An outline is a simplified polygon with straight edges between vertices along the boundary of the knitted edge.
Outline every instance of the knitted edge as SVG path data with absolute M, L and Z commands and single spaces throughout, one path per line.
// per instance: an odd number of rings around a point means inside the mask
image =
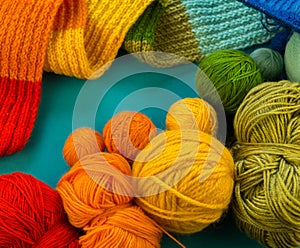
M 255 9 L 263 13 L 273 19 L 278 21 L 285 27 L 289 27 L 300 33 L 300 2 L 298 1 L 294 1 L 294 2 L 287 0 L 267 1 L 239 0 L 237 1 L 241 2 L 247 6 Z M 281 9 L 279 12 L 277 8 L 274 7 L 279 6 L 279 5 L 282 6 L 286 5 L 291 12 Z

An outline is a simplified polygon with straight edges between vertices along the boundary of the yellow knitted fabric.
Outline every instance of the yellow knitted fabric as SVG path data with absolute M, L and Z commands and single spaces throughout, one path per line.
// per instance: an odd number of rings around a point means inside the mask
M 128 30 L 135 22 L 153 0 L 116 0 L 112 1 L 106 0 L 89 0 L 85 3 L 82 1 L 77 1 L 65 0 L 65 4 L 61 6 L 57 14 L 66 18 L 57 18 L 48 44 L 47 53 L 44 70 L 79 78 L 96 78 L 102 75 L 109 66 L 119 50 Z M 80 18 L 74 19 L 74 8 L 78 10 L 81 14 Z

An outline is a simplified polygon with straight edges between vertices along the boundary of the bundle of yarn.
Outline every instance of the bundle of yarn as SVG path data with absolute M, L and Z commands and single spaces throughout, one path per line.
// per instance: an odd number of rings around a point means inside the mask
M 228 150 L 215 138 L 211 134 L 216 132 L 216 114 L 213 108 L 206 102 L 199 98 L 182 99 L 170 107 L 166 122 L 167 130 L 160 133 L 152 139 L 148 145 L 138 154 L 132 165 L 132 174 L 138 180 L 134 180 L 135 202 L 154 220 L 167 231 L 183 234 L 189 234 L 201 231 L 210 224 L 219 220 L 226 210 L 230 202 L 233 188 L 233 160 Z M 177 124 L 173 125 L 175 120 Z
M 0 176 L 0 223 L 0 247 L 17 247 L 28 248 L 33 247 L 62 248 L 79 248 L 79 236 L 76 230 L 68 221 L 64 211 L 62 202 L 58 193 L 47 185 L 30 175 L 19 172 L 11 174 L 5 174 Z
M 252 88 L 262 83 L 263 80 L 259 66 L 252 57 L 251 57 L 246 53 L 242 51 L 229 49 L 230 50 L 220 50 L 212 53 L 203 59 L 199 65 L 196 76 L 196 84 L 199 96 L 209 102 L 217 109 L 224 108 L 225 112 L 229 114 L 234 114 L 248 92 Z
M 174 232 L 185 234 L 191 234 L 202 230 L 211 223 L 218 221 L 227 209 L 231 199 L 233 187 L 233 159 L 229 152 L 212 134 L 217 135 L 217 124 L 216 113 L 212 106 L 200 98 L 187 98 L 174 103 L 171 107 L 166 119 L 167 130 L 157 134 L 154 130 L 155 126 L 149 117 L 139 112 L 124 111 L 117 114 L 107 121 L 103 129 L 103 136 L 98 132 L 90 128 L 81 128 L 76 130 L 67 138 L 63 151 L 64 158 L 71 168 L 60 180 L 57 186 L 57 190 L 62 198 L 65 210 L 72 225 L 83 230 L 84 234 L 80 237 L 79 242 L 82 247 L 159 247 L 162 233 Z M 131 158 L 128 154 L 135 155 Z M 207 133 L 199 129 L 204 129 Z
M 300 60 L 300 48 L 299 44 L 300 40 L 300 33 L 294 32 L 288 42 L 286 46 L 285 55 L 284 54 L 285 64 L 285 68 L 288 80 L 295 82 L 300 82 L 300 70 L 299 66 Z
M 67 139 L 63 152 L 67 163 L 72 166 L 68 172 L 61 178 L 57 186 L 57 190 L 61 197 L 69 220 L 72 225 L 83 230 L 84 234 L 80 237 L 79 242 L 82 248 L 99 247 L 120 247 L 124 248 L 128 247 L 160 247 L 160 241 L 162 234 L 162 230 L 155 222 L 145 215 L 141 208 L 133 204 L 134 191 L 131 182 L 131 169 L 128 161 L 118 153 L 101 151 L 103 147 L 98 145 L 105 141 L 101 134 L 89 128 L 81 128 L 74 131 Z M 73 163 L 75 158 L 79 158 L 77 162 Z
M 263 81 L 267 82 L 270 81 L 278 81 L 283 78 L 284 66 L 284 61 L 282 55 L 277 51 L 270 48 L 259 48 L 255 50 L 250 54 L 250 55 L 257 64 L 260 70 Z
M 153 123 L 147 116 L 141 113 L 132 111 L 122 111 L 111 118 L 106 124 L 103 130 L 104 143 L 108 152 L 112 152 L 117 153 L 125 157 L 129 161 L 133 161 L 139 152 L 141 150 L 148 144 L 152 137 L 156 136 L 157 132 L 156 126 Z
M 74 77 L 86 79 L 93 79 L 99 77 L 106 71 L 117 54 L 129 29 L 153 0 L 120 0 L 116 1 L 102 0 L 46 0 L 28 1 L 18 0 L 14 1 L 8 0 L 2 0 L 0 11 L 1 26 L 0 35 L 0 107 L 0 156 L 20 151 L 26 144 L 30 136 L 37 115 L 41 92 L 41 83 L 43 70 Z
M 136 56 L 141 60 L 156 66 L 167 67 L 190 61 L 199 62 L 203 56 L 219 50 L 230 49 L 241 49 L 264 43 L 270 40 L 276 34 L 267 31 L 261 22 L 261 16 L 260 12 L 241 3 L 235 0 L 195 0 L 191 1 L 183 0 L 169 0 L 166 6 L 165 2 L 161 4 L 157 1 L 150 5 L 144 13 L 132 27 L 127 34 L 124 44 L 125 49 L 131 53 L 137 53 Z
M 300 84 L 288 81 L 281 81 L 277 82 L 267 82 L 253 88 L 247 95 L 237 111 L 234 121 L 234 129 L 237 142 L 231 147 L 235 163 L 235 192 L 232 206 L 237 224 L 241 230 L 267 247 L 279 248 L 296 247 L 300 246 L 300 227 L 299 223 L 300 215 L 300 192 L 299 188 L 300 172 L 300 161 L 299 157 L 300 151 L 300 117 L 299 113 L 300 105 Z

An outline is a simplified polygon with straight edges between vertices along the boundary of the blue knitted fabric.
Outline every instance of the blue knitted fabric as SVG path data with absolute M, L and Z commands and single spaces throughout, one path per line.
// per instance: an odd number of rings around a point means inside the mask
M 264 43 L 270 40 L 275 34 L 267 31 L 261 22 L 261 13 L 254 9 L 246 6 L 242 3 L 235 0 L 180 0 L 184 6 L 196 38 L 203 54 L 207 54 L 222 49 L 237 49 L 246 48 L 255 45 Z
M 246 5 L 254 8 L 269 16 L 269 17 L 279 21 L 283 26 L 287 26 L 298 32 L 300 32 L 300 0 L 238 0 Z

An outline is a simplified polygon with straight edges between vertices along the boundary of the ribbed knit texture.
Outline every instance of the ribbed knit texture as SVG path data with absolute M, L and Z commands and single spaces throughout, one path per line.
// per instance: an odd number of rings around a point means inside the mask
M 275 19 L 280 22 L 283 26 L 287 26 L 292 28 L 293 29 L 298 32 L 300 32 L 300 1 L 298 0 L 267 0 L 269 1 L 263 0 L 239 0 L 239 1 L 244 3 L 248 6 L 250 6 L 264 13 L 270 17 Z
M 155 30 L 151 33 L 153 34 L 151 48 L 149 48 L 149 38 L 145 39 L 145 35 L 138 33 L 143 32 L 143 28 L 133 26 L 126 38 L 125 47 L 129 52 L 154 51 L 159 51 L 173 53 L 190 61 L 200 61 L 203 56 L 218 50 L 225 49 L 242 49 L 269 41 L 275 34 L 267 31 L 260 21 L 261 15 L 259 11 L 250 8 L 235 0 L 225 0 L 221 1 L 217 0 L 170 0 L 157 21 L 155 17 L 147 22 L 156 21 Z M 158 56 L 149 52 L 140 57 L 145 61 L 152 64 L 160 66 L 169 66 L 186 61 L 183 59 L 169 60 L 170 56 Z M 137 37 L 142 37 L 139 43 L 143 46 L 135 46 Z M 131 32 L 136 33 L 133 36 Z M 151 19 L 151 15 L 147 17 Z
M 29 139 L 37 114 L 40 100 L 42 75 L 43 69 L 57 73 L 80 78 L 95 78 L 102 75 L 115 57 L 129 29 L 153 0 L 118 0 L 114 1 L 104 0 L 38 0 L 34 1 L 14 0 L 2 0 L 0 6 L 0 128 L 0 156 L 13 153 L 22 149 Z

